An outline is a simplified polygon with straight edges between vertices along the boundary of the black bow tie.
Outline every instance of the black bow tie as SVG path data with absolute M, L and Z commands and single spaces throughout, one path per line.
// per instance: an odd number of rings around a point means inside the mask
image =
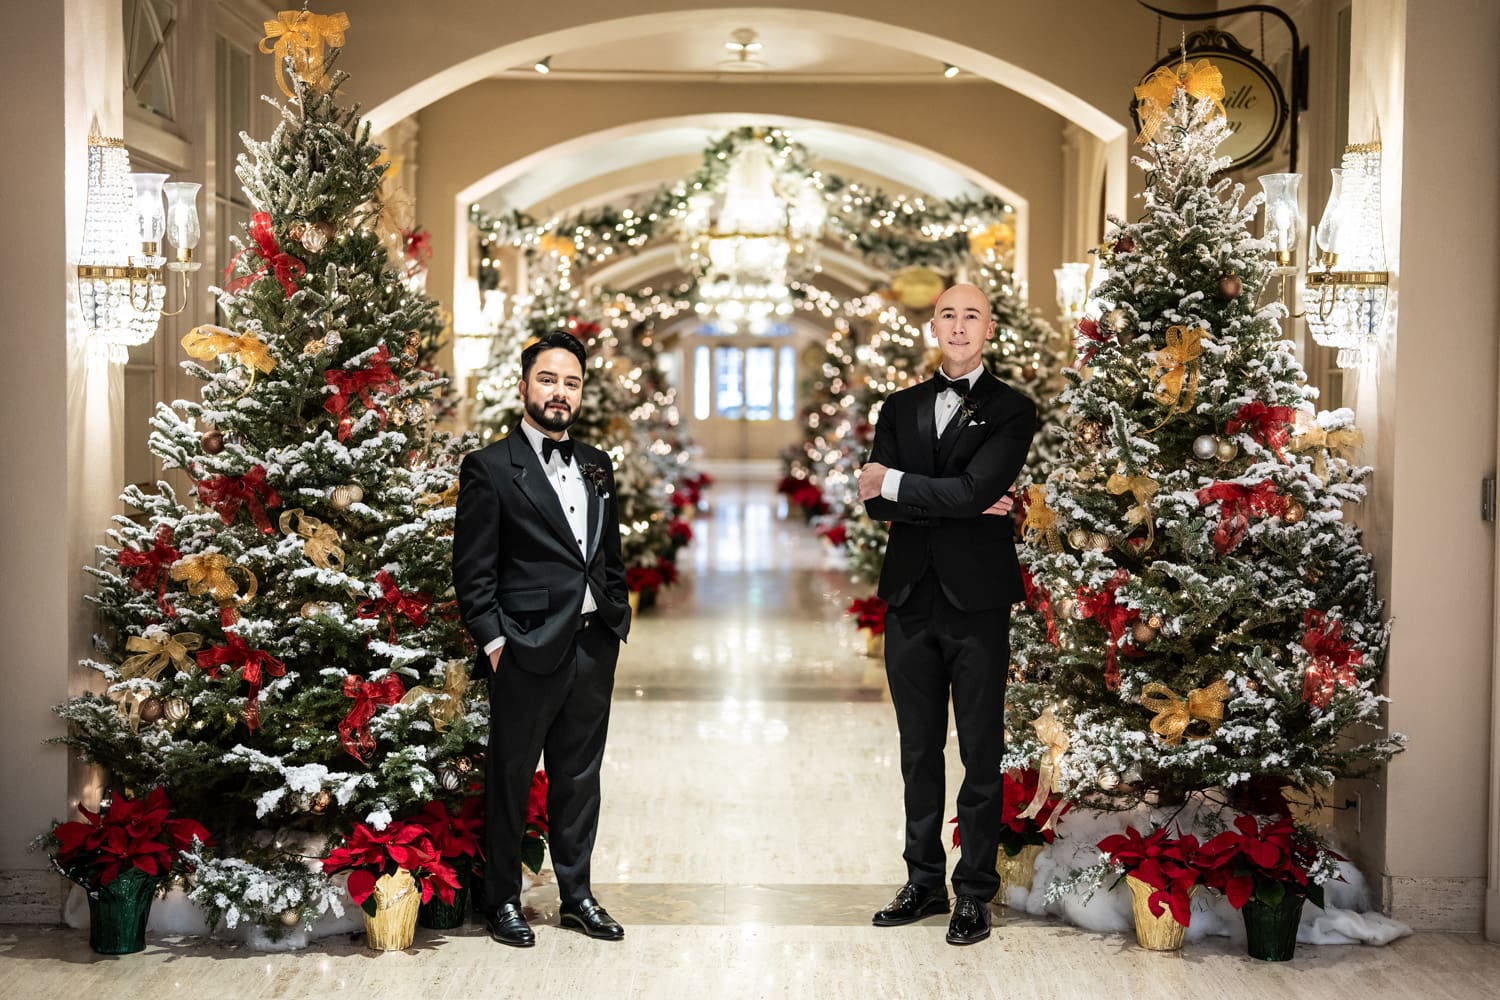
M 933 378 L 937 391 L 941 392 L 945 390 L 951 391 L 961 398 L 965 397 L 971 390 L 972 386 L 969 378 L 950 379 L 940 372 L 936 372 Z
M 545 466 L 549 461 L 554 452 L 561 454 L 564 466 L 569 464 L 573 461 L 574 443 L 571 439 L 557 441 L 545 436 L 542 441 L 542 461 Z

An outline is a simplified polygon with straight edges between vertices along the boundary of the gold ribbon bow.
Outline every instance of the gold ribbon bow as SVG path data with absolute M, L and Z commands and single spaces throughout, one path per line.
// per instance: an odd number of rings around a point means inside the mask
M 424 493 L 418 498 L 417 503 L 422 506 L 448 507 L 456 505 L 459 491 L 459 480 L 455 480 L 443 493 Z
M 1059 515 L 1046 504 L 1046 489 L 1044 485 L 1036 484 L 1027 488 L 1028 503 L 1026 515 L 1022 525 L 1023 537 L 1028 544 L 1042 538 L 1050 552 L 1057 553 L 1063 551 L 1058 526 Z
M 468 664 L 461 660 L 450 660 L 445 663 L 443 689 L 439 691 L 426 686 L 414 686 L 401 698 L 400 705 L 416 703 L 420 698 L 432 696 L 432 700 L 428 702 L 428 710 L 436 730 L 443 731 L 461 714 L 465 695 L 469 682 Z
M 1157 713 L 1149 727 L 1169 745 L 1179 745 L 1185 740 L 1200 740 L 1212 737 L 1225 716 L 1225 703 L 1231 697 L 1232 691 L 1224 680 L 1218 679 L 1207 687 L 1190 690 L 1186 700 L 1178 698 L 1167 686 L 1157 683 L 1148 683 L 1144 687 L 1139 701 L 1143 706 Z M 1192 735 L 1187 732 L 1195 721 L 1205 723 L 1205 730 Z
M 1138 102 L 1137 114 L 1141 121 L 1141 130 L 1136 141 L 1143 145 L 1151 142 L 1165 117 L 1177 90 L 1182 89 L 1192 99 L 1207 98 L 1212 99 L 1217 114 L 1226 116 L 1226 110 L 1222 102 L 1225 95 L 1221 71 L 1205 58 L 1189 65 L 1185 60 L 1176 67 L 1159 67 L 1134 90 Z
M 1364 435 L 1358 428 L 1345 427 L 1327 431 L 1314 424 L 1309 426 L 1299 427 L 1290 445 L 1292 451 L 1303 451 L 1319 449 L 1314 457 L 1315 473 L 1321 481 L 1327 482 L 1327 456 L 1331 454 L 1347 462 L 1353 461 L 1354 451 L 1364 445 Z
M 1055 715 L 1054 707 L 1049 706 L 1031 723 L 1045 749 L 1038 765 L 1038 785 L 1032 800 L 1020 814 L 1020 818 L 1030 818 L 1039 815 L 1051 795 L 1060 791 L 1060 763 L 1070 744 L 1070 740 L 1066 727 Z M 1053 809 L 1042 827 L 1043 831 L 1052 827 L 1061 809 Z
M 300 535 L 304 540 L 304 553 L 317 568 L 342 571 L 345 559 L 337 529 L 313 517 L 305 515 L 301 508 L 284 511 L 279 518 L 279 527 L 285 535 Z
M 1147 530 L 1147 549 L 1154 543 L 1154 522 L 1152 517 L 1150 504 L 1160 486 L 1155 480 L 1143 475 L 1128 476 L 1121 472 L 1116 472 L 1107 479 L 1107 489 L 1111 494 L 1120 495 L 1129 492 L 1137 504 L 1126 513 L 1126 521 L 1133 527 L 1144 523 Z
M 1015 229 L 1013 224 L 1006 222 L 997 222 L 981 230 L 971 231 L 969 235 L 969 253 L 977 258 L 993 262 L 1009 260 L 1015 249 Z
M 577 245 L 573 238 L 548 231 L 539 238 L 538 248 L 543 253 L 553 253 L 570 260 L 575 257 L 578 251 Z
M 254 383 L 256 372 L 268 374 L 275 368 L 275 361 L 270 353 L 268 345 L 252 332 L 237 336 L 228 329 L 210 324 L 197 326 L 182 338 L 182 345 L 188 356 L 201 360 L 214 359 L 229 353 L 250 371 L 250 381 L 240 399 L 246 394 Z
M 141 705 L 152 695 L 144 691 L 134 688 L 126 688 L 119 690 L 110 689 L 106 696 L 116 703 L 122 716 L 127 720 L 133 733 L 139 732 L 140 714 Z
M 288 57 L 292 59 L 294 72 L 306 84 L 320 90 L 326 89 L 330 81 L 325 72 L 324 47 L 338 48 L 344 45 L 344 32 L 351 26 L 346 12 L 329 15 L 315 14 L 305 11 L 280 11 L 277 20 L 263 22 L 264 37 L 258 45 L 262 54 L 275 54 L 278 84 L 287 98 L 296 98 L 284 75 L 285 62 Z
M 169 663 L 175 664 L 180 672 L 187 672 L 194 663 L 188 653 L 201 647 L 202 638 L 198 633 L 184 632 L 171 635 L 164 639 L 155 639 L 144 636 L 132 636 L 127 640 L 126 650 L 137 654 L 126 659 L 120 666 L 119 671 L 122 678 L 143 677 L 155 681 Z
M 190 594 L 195 597 L 207 592 L 222 605 L 233 603 L 246 603 L 254 597 L 258 589 L 258 582 L 253 572 L 220 553 L 205 553 L 186 557 L 174 564 L 170 572 L 172 579 L 186 582 Z M 228 574 L 235 569 L 247 577 L 247 591 L 243 597 L 238 596 L 238 586 Z
M 1199 361 L 1208 342 L 1205 330 L 1175 324 L 1166 330 L 1167 346 L 1156 353 L 1149 377 L 1152 382 L 1159 380 L 1161 384 L 1153 391 L 1153 398 L 1162 405 L 1168 407 L 1168 412 L 1160 423 L 1143 433 L 1151 433 L 1165 425 L 1175 414 L 1188 412 L 1194 401 L 1199 378 Z

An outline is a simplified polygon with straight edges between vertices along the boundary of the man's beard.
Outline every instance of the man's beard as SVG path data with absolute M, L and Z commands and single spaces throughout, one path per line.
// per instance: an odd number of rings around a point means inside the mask
M 540 428 L 552 432 L 566 431 L 576 420 L 577 413 L 564 402 L 565 412 L 548 408 L 553 400 L 545 399 L 538 403 L 527 400 L 525 404 L 525 411 Z

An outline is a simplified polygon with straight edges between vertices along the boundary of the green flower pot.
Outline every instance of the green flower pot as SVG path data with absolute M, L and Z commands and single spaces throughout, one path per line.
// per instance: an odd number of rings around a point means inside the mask
M 1246 902 L 1242 910 L 1246 930 L 1247 952 L 1250 957 L 1268 961 L 1290 961 L 1294 956 L 1298 928 L 1305 897 L 1288 891 L 1278 905 L 1264 904 L 1253 897 Z
M 452 905 L 444 903 L 435 892 L 430 900 L 419 907 L 417 921 L 419 926 L 429 929 L 446 930 L 458 928 L 464 924 L 469 906 L 469 900 L 472 877 L 471 861 L 467 858 L 454 859 L 453 866 L 458 877 L 459 887 L 456 891 Z
M 110 955 L 132 954 L 144 950 L 146 927 L 153 898 L 160 881 L 133 867 L 124 872 L 108 885 L 88 895 L 90 918 L 90 947 L 96 953 Z

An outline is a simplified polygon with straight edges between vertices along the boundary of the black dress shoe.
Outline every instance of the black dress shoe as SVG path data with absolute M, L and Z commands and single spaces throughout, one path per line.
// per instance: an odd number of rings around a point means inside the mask
M 486 926 L 491 937 L 498 942 L 515 947 L 532 947 L 535 943 L 535 935 L 524 917 L 519 903 L 511 902 L 485 912 Z
M 946 937 L 947 942 L 954 945 L 966 945 L 976 943 L 989 937 L 991 932 L 990 914 L 988 904 L 976 896 L 960 894 L 956 897 L 956 901 Z
M 908 924 L 929 916 L 949 912 L 949 902 L 946 889 L 943 885 L 930 890 L 909 881 L 900 889 L 891 903 L 874 915 L 872 923 L 877 926 L 896 926 Z
M 591 938 L 614 941 L 623 939 L 625 932 L 623 927 L 611 917 L 603 907 L 592 897 L 586 897 L 575 903 L 564 903 L 560 909 L 560 926 L 578 929 Z

